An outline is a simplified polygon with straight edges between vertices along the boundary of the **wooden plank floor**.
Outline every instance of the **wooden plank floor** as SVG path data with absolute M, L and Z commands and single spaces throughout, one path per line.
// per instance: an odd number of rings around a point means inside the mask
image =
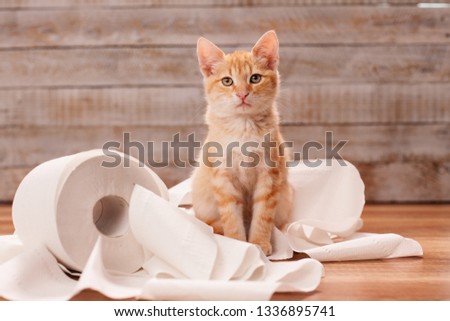
M 420 242 L 424 250 L 424 258 L 406 258 L 352 262 L 325 263 L 326 274 L 317 290 L 307 294 L 277 294 L 273 296 L 273 300 L 450 300 L 450 205 L 367 205 L 363 213 L 364 225 L 363 231 L 379 233 L 398 233 L 407 237 L 413 238 Z M 11 220 L 11 207 L 7 205 L 0 205 L 0 234 L 9 234 L 13 232 L 13 226 Z M 85 291 L 73 298 L 77 300 L 108 300 L 104 296 L 94 291 Z

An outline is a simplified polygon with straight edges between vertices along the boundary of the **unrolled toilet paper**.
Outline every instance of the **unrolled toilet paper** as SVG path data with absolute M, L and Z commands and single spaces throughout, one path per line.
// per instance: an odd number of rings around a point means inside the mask
M 357 169 L 349 162 L 342 160 L 322 160 L 320 166 L 310 167 L 303 163 L 289 169 L 289 180 L 294 189 L 294 201 L 291 222 L 284 233 L 275 228 L 272 235 L 272 244 L 274 251 L 269 258 L 273 260 L 278 260 L 291 258 L 294 252 L 302 252 L 313 258 L 323 262 L 333 261 L 361 260 L 413 256 L 422 256 L 423 252 L 419 243 L 414 240 L 395 234 L 374 234 L 356 232 L 362 227 L 361 213 L 365 202 L 364 193 L 364 184 Z M 186 180 L 169 190 L 171 202 L 177 205 L 188 206 L 192 205 L 190 180 Z M 335 243 L 336 238 L 341 241 Z
M 0 237 L 0 247 L 6 254 L 0 253 L 0 295 L 8 299 L 23 300 L 67 300 L 83 289 L 94 289 L 112 298 L 173 299 L 199 298 L 212 300 L 267 299 L 276 291 L 312 291 L 319 285 L 323 272 L 321 263 L 313 259 L 290 262 L 275 263 L 269 262 L 255 245 L 214 234 L 211 228 L 168 201 L 168 191 L 160 179 L 150 170 L 131 157 L 120 154 L 121 164 L 112 168 L 101 164 L 112 160 L 100 150 L 94 150 L 49 161 L 35 168 L 22 182 L 16 194 L 13 206 L 13 221 L 16 228 L 16 235 Z M 68 269 L 79 271 L 79 281 L 74 280 L 63 272 Z M 125 159 L 130 164 L 126 167 L 122 166 Z
M 362 226 L 361 214 L 364 203 L 364 185 L 355 167 L 349 163 L 344 166 L 336 161 L 313 168 L 302 165 L 290 169 L 289 179 L 295 190 L 295 199 L 292 220 L 286 231 L 274 230 L 272 241 L 274 250 L 271 259 L 283 259 L 291 257 L 294 251 L 307 253 L 312 259 L 284 262 L 270 262 L 255 245 L 214 234 L 211 227 L 196 219 L 190 211 L 178 206 L 190 204 L 190 180 L 183 182 L 168 191 L 162 181 L 148 168 L 132 157 L 118 153 L 121 163 L 113 167 L 105 166 L 104 162 L 111 163 L 111 157 L 101 150 L 93 150 L 49 161 L 35 168 L 22 182 L 16 194 L 13 206 L 13 221 L 16 229 L 15 236 L 0 236 L 0 295 L 8 299 L 25 300 L 66 300 L 85 289 L 94 289 L 112 298 L 135 298 L 161 300 L 199 299 L 204 300 L 267 300 L 276 291 L 313 291 L 319 284 L 324 271 L 321 261 L 372 259 L 422 255 L 422 249 L 416 241 L 394 234 L 372 234 L 355 232 Z M 65 271 L 79 276 L 79 281 L 69 277 Z M 344 241 L 335 242 L 335 236 Z M 122 166 L 126 160 L 129 166 Z

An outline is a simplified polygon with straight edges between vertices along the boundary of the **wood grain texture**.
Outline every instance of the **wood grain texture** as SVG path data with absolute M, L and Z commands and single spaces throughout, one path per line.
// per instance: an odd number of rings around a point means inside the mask
M 202 87 L 151 87 L 129 88 L 55 88 L 33 89 L 8 89 L 0 90 L 0 127 L 20 126 L 24 127 L 35 126 L 50 127 L 69 126 L 166 126 L 200 125 L 204 123 L 203 116 L 206 106 Z M 437 84 L 355 84 L 305 85 L 284 85 L 279 96 L 278 103 L 282 123 L 291 125 L 300 124 L 307 125 L 322 124 L 354 124 L 437 123 L 450 121 L 450 84 L 445 83 Z
M 349 140 L 339 153 L 342 157 L 354 163 L 361 172 L 363 179 L 366 183 L 366 196 L 369 201 L 380 201 L 385 202 L 394 201 L 450 201 L 450 124 L 414 126 L 405 125 L 401 126 L 285 126 L 282 130 L 286 140 L 294 143 L 293 151 L 302 152 L 304 144 L 310 141 L 316 141 L 325 146 L 325 131 L 334 132 L 332 148 L 340 140 Z M 142 142 L 153 141 L 153 151 L 148 155 L 150 148 L 146 146 L 141 159 L 147 163 L 150 156 L 156 161 L 161 161 L 162 141 L 171 141 L 175 133 L 180 132 L 180 140 L 187 140 L 187 135 L 195 131 L 198 140 L 205 136 L 206 128 L 197 126 L 173 126 L 151 127 L 141 126 L 135 127 L 106 126 L 102 127 L 69 127 L 54 128 L 50 127 L 6 128 L 0 130 L 0 173 L 3 178 L 0 188 L 0 200 L 11 200 L 20 181 L 31 168 L 42 162 L 58 157 L 94 148 L 101 148 L 107 140 L 119 141 L 123 150 L 123 132 L 129 132 L 131 141 Z M 168 158 L 169 167 L 154 169 L 169 186 L 179 182 L 189 176 L 191 168 L 178 168 L 173 165 L 173 153 L 169 153 Z M 325 148 L 321 150 L 311 149 L 309 158 L 327 157 Z M 180 152 L 180 159 L 187 162 L 189 158 L 187 150 L 183 148 Z M 137 148 L 133 147 L 127 152 L 136 157 L 140 157 Z
M 144 88 L 88 88 L 60 89 L 56 88 L 44 89 L 22 89 L 0 90 L 0 126 L 81 126 L 113 126 L 120 125 L 124 126 L 177 125 L 196 125 L 204 123 L 203 116 L 206 104 L 203 94 L 203 89 L 198 87 L 170 87 L 166 88 L 156 87 L 146 87 Z
M 365 191 L 366 199 L 370 202 L 395 202 L 399 203 L 418 202 L 450 202 L 450 161 L 426 160 L 420 161 L 354 162 L 358 169 L 365 184 Z
M 275 6 L 279 5 L 298 6 L 361 5 L 415 5 L 418 3 L 446 3 L 446 0 L 190 0 L 187 4 L 185 0 L 61 0 L 57 1 L 49 0 L 2 0 L 0 3 L 0 8 L 71 8 L 78 8 L 107 7 L 111 8 L 142 7 L 184 7 L 188 6 L 203 7 L 252 6 Z
M 450 300 L 450 249 L 448 245 L 450 241 L 450 205 L 366 205 L 362 216 L 364 223 L 363 231 L 375 233 L 397 233 L 416 240 L 422 245 L 424 252 L 424 258 L 405 258 L 381 260 L 324 263 L 325 269 L 325 276 L 316 291 L 309 293 L 281 293 L 273 295 L 272 300 L 395 300 L 399 301 L 408 300 Z M 0 205 L 0 234 L 8 234 L 13 232 L 10 206 Z M 109 299 L 95 291 L 87 290 L 76 296 L 73 300 L 107 300 Z
M 450 122 L 450 83 L 416 84 L 363 84 L 345 84 L 286 86 L 280 90 L 279 107 L 283 123 L 288 124 L 402 124 Z
M 11 200 L 21 178 L 33 167 L 46 160 L 92 148 L 99 148 L 108 140 L 120 140 L 124 131 L 131 133 L 134 140 L 145 141 L 151 138 L 158 143 L 169 139 L 178 131 L 185 133 L 195 130 L 202 138 L 206 129 L 202 126 L 205 107 L 195 49 L 196 37 L 203 35 L 222 46 L 227 53 L 238 48 L 248 49 L 264 31 L 275 27 L 280 38 L 282 88 L 279 103 L 286 138 L 300 146 L 309 139 L 323 142 L 325 130 L 333 131 L 336 139 L 350 139 L 341 155 L 357 164 L 366 183 L 368 199 L 375 201 L 449 201 L 450 45 L 450 9 L 417 9 L 415 0 L 217 0 L 61 0 L 0 0 L 0 200 Z M 170 167 L 156 170 L 169 185 L 187 177 L 189 170 Z
M 282 131 L 286 141 L 293 142 L 293 150 L 301 152 L 308 141 L 318 142 L 325 147 L 325 132 L 333 132 L 333 146 L 339 141 L 349 140 L 340 152 L 343 157 L 351 161 L 364 162 L 412 162 L 431 161 L 440 162 L 450 160 L 450 124 L 416 126 L 404 125 L 391 126 L 387 125 L 319 126 L 283 126 Z M 34 166 L 44 161 L 57 157 L 95 148 L 102 148 L 103 144 L 109 141 L 118 141 L 124 147 L 124 133 L 129 133 L 130 141 L 142 142 L 145 147 L 149 141 L 154 143 L 153 153 L 158 158 L 161 152 L 161 141 L 173 141 L 173 136 L 180 132 L 180 139 L 187 140 L 187 135 L 193 132 L 199 141 L 204 138 L 207 130 L 204 126 L 115 126 L 88 127 L 30 127 L 24 128 L 16 127 L 0 128 L 0 166 L 4 168 Z M 310 148 L 310 157 L 326 157 L 326 149 Z M 182 156 L 187 155 L 186 150 L 182 150 Z M 146 146 L 145 155 L 150 151 Z
M 206 127 L 199 128 L 191 126 L 138 126 L 134 127 L 130 126 L 112 126 L 90 127 L 79 126 L 81 127 L 65 127 L 59 128 L 55 127 L 41 128 L 43 127 L 13 128 L 0 128 L 0 167 L 6 168 L 25 167 L 30 165 L 34 166 L 44 161 L 90 149 L 102 148 L 105 143 L 109 141 L 120 142 L 122 149 L 124 146 L 124 133 L 130 133 L 130 141 L 143 143 L 145 147 L 144 156 L 147 158 L 148 153 L 155 156 L 156 161 L 161 154 L 162 147 L 161 142 L 166 141 L 171 142 L 175 134 L 180 133 L 181 139 L 187 139 L 187 135 L 194 132 L 200 140 L 205 135 Z M 138 152 L 136 148 L 130 148 L 130 154 L 136 157 Z M 154 150 L 147 149 L 147 142 L 153 142 Z M 182 156 L 186 155 L 186 149 L 182 149 Z
M 189 86 L 201 84 L 201 77 L 194 48 L 114 48 L 88 49 L 37 50 L 24 50 L 0 51 L 0 87 L 85 86 L 129 86 L 152 85 L 178 85 Z M 280 73 L 284 82 L 288 84 L 335 83 L 385 83 L 450 82 L 450 45 L 412 46 L 374 46 L 367 47 L 333 46 L 328 48 L 320 47 L 285 47 L 281 49 Z M 224 48 L 228 53 L 237 48 Z
M 341 156 L 351 161 L 368 163 L 375 162 L 414 162 L 431 161 L 442 162 L 450 159 L 450 124 L 424 125 L 420 126 L 408 125 L 397 125 L 393 126 L 377 125 L 370 126 L 360 125 L 340 126 L 336 125 L 324 126 L 284 126 L 281 130 L 286 141 L 292 141 L 294 145 L 293 151 L 301 151 L 307 142 L 313 141 L 325 146 L 323 150 L 317 151 L 313 147 L 310 151 L 310 157 L 326 157 L 326 148 L 325 132 L 332 132 L 334 142 L 327 142 L 333 146 L 339 141 L 348 141 L 341 151 Z
M 44 10 L 6 11 L 0 12 L 0 48 L 91 46 L 136 46 L 149 45 L 194 46 L 200 34 L 221 45 L 252 44 L 268 29 L 276 29 L 282 45 L 320 44 L 362 44 L 385 43 L 410 44 L 419 43 L 448 43 L 450 35 L 450 9 L 423 9 L 415 7 L 322 7 L 276 7 L 255 7 L 203 8 L 143 8 L 118 10 L 114 9 L 95 9 L 83 10 L 65 9 L 48 11 Z

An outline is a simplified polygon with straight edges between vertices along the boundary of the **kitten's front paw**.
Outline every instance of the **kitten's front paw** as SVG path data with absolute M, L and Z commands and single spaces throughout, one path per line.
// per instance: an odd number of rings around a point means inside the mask
M 268 256 L 272 254 L 272 246 L 270 242 L 260 241 L 258 242 L 254 242 L 254 244 L 259 245 L 265 255 Z

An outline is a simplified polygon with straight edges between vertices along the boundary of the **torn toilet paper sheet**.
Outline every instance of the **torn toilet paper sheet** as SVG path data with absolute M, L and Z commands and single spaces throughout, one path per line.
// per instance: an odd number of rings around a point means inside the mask
M 30 172 L 18 188 L 13 205 L 13 220 L 16 230 L 15 235 L 0 237 L 0 296 L 17 300 L 67 300 L 83 289 L 94 289 L 112 298 L 242 300 L 268 300 L 275 291 L 313 291 L 319 284 L 324 271 L 321 263 L 313 259 L 288 262 L 270 262 L 255 245 L 213 234 L 211 228 L 168 201 L 168 191 L 160 179 L 150 170 L 131 157 L 122 154 L 120 166 L 108 167 L 112 159 L 99 149 L 57 159 L 44 163 Z M 60 266 L 81 272 L 79 279 L 75 280 L 65 274 Z M 129 166 L 123 166 L 126 160 Z
M 362 233 L 356 233 L 342 241 L 319 247 L 309 249 L 304 251 L 308 255 L 313 258 L 323 262 L 328 261 L 342 261 L 396 258 L 400 257 L 417 256 L 422 256 L 423 252 L 421 246 L 417 241 L 403 237 L 397 234 L 384 234 Z

